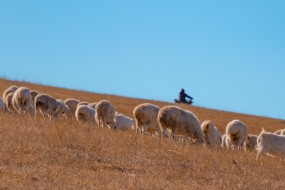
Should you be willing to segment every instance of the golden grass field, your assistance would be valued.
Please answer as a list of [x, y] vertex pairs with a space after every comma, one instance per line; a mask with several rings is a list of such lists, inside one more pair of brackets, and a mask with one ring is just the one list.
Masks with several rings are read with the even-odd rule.
[[[285, 162], [275, 158], [263, 157], [257, 161], [255, 152], [234, 151], [221, 149], [211, 149], [198, 145], [192, 145], [160, 139], [156, 137], [136, 135], [132, 133], [91, 127], [77, 123], [74, 119], [70, 120], [63, 118], [51, 122], [41, 117], [37, 118], [30, 116], [21, 116], [11, 113], [0, 113], [1, 124], [0, 129], [0, 189], [94, 189], [285, 189]], [[110, 100], [118, 112], [131, 116], [134, 107], [141, 103], [148, 102], [155, 104], [161, 107], [171, 103], [86, 92], [52, 87], [22, 82], [0, 79], [0, 90], [1, 94], [10, 85], [25, 86], [33, 90], [49, 94], [57, 98], [64, 99], [71, 97], [84, 101], [96, 102], [102, 99]], [[285, 121], [275, 119], [208, 109], [200, 107], [179, 104], [179, 106], [195, 113], [201, 122], [207, 119], [213, 121], [222, 134], [228, 122], [234, 119], [239, 119], [249, 127], [249, 133], [258, 134], [263, 127], [270, 132], [285, 127]]]

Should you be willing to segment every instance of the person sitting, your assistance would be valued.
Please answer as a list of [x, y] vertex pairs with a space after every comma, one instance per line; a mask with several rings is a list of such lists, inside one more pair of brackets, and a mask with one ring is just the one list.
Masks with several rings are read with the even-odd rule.
[[[192, 101], [193, 99], [194, 98], [185, 93], [185, 89], [184, 91], [183, 87], [179, 93], [179, 100], [181, 103], [185, 103], [192, 104], [193, 102]], [[189, 100], [186, 99], [189, 98]]]

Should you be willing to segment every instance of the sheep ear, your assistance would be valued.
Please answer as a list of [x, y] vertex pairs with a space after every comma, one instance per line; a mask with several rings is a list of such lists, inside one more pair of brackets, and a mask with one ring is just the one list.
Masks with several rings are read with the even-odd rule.
[[262, 128], [262, 133], [266, 132], [264, 128]]

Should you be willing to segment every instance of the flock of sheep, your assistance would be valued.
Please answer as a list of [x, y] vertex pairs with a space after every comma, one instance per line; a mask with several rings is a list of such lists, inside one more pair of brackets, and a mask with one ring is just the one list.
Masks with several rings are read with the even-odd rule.
[[233, 120], [227, 124], [225, 134], [221, 136], [220, 132], [211, 121], [207, 120], [201, 124], [195, 114], [188, 110], [184, 110], [179, 107], [171, 105], [160, 108], [158, 106], [148, 103], [144, 103], [139, 105], [134, 108], [133, 113], [134, 119], [117, 113], [113, 105], [108, 100], [102, 100], [96, 103], [81, 102], [73, 98], [69, 98], [63, 101], [46, 94], [37, 92], [24, 87], [11, 86], [4, 91], [3, 96], [3, 100], [0, 96], [0, 109], [4, 112], [15, 112], [19, 114], [34, 114], [36, 118], [40, 114], [50, 120], [54, 120], [55, 118], [65, 116], [69, 118], [75, 117], [78, 122], [84, 122], [91, 126], [105, 127], [117, 130], [127, 130], [134, 131], [134, 133], [148, 135], [155, 135], [161, 138], [173, 138], [174, 141], [187, 141], [201, 144], [212, 147], [222, 147], [228, 149], [240, 149], [253, 150], [257, 151], [257, 160], [260, 155], [285, 155], [285, 129], [278, 130], [274, 133], [267, 132], [263, 129], [259, 135], [248, 134], [248, 128], [245, 124], [238, 120]]

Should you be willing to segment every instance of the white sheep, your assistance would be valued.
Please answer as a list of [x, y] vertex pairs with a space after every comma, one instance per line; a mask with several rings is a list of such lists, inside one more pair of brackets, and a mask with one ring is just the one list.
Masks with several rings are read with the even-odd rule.
[[93, 103], [89, 103], [86, 105], [92, 108], [93, 108], [95, 111], [97, 102], [91, 102]]
[[46, 94], [41, 94], [40, 92], [35, 98], [34, 104], [35, 112], [35, 116], [36, 116], [38, 111], [40, 111], [43, 115], [45, 117], [49, 117], [50, 120], [55, 116], [58, 108], [58, 104], [55, 98], [52, 97]]
[[166, 129], [170, 129], [172, 134], [173, 139], [175, 139], [176, 132], [180, 133], [185, 136], [184, 140], [188, 137], [201, 143], [205, 143], [204, 136], [201, 127], [201, 125], [198, 119], [192, 112], [178, 108], [180, 107], [169, 105], [171, 106], [166, 106], [160, 109], [159, 113], [158, 114], [158, 120], [160, 127], [164, 132]]
[[19, 87], [14, 93], [12, 99], [12, 104], [15, 110], [17, 110], [18, 114], [21, 114], [22, 112], [29, 113], [33, 113], [34, 109], [33, 106], [33, 102], [31, 94], [29, 89], [25, 87]]
[[77, 106], [84, 105], [88, 105], [89, 103], [90, 102], [82, 101], [84, 102], [79, 102]]
[[4, 100], [6, 107], [6, 109], [10, 112], [16, 112], [16, 111], [13, 106], [12, 104], [12, 100], [14, 93], [15, 92], [11, 92], [9, 93], [5, 96], [5, 100]]
[[227, 136], [228, 135], [224, 134], [221, 136], [222, 140], [221, 147], [223, 148], [227, 148], [227, 146], [228, 142], [226, 141], [228, 141]]
[[116, 112], [116, 129], [121, 130], [131, 130], [135, 128], [135, 123], [134, 119], [126, 116], [122, 114], [117, 114]]
[[259, 155], [264, 155], [268, 154], [272, 156], [279, 155], [285, 155], [285, 136], [283, 135], [278, 135], [273, 133], [267, 132], [263, 129], [262, 130], [257, 139], [257, 143], [256, 147], [257, 153], [256, 159], [258, 159]]
[[56, 112], [54, 116], [56, 117], [59, 116], [64, 115], [68, 118], [71, 118], [72, 117], [72, 113], [69, 107], [60, 99], [56, 99], [57, 103], [57, 108]]
[[248, 129], [246, 125], [240, 121], [238, 120], [232, 120], [234, 121], [229, 122], [226, 128], [226, 142], [228, 150], [232, 145], [234, 149], [235, 148], [242, 149], [245, 141], [246, 141], [248, 134]]
[[115, 116], [115, 112], [116, 112], [113, 106], [110, 101], [104, 100], [100, 100], [96, 105], [96, 112], [95, 114], [96, 122], [99, 127], [102, 125], [102, 127], [107, 127], [107, 125], [112, 128], [114, 129], [116, 127]]
[[12, 86], [8, 87], [3, 93], [3, 97], [2, 95], [5, 105], [6, 103], [6, 97], [9, 93], [13, 93], [20, 87], [16, 86]]
[[136, 125], [136, 131], [139, 131], [147, 134], [148, 130], [155, 132], [161, 133], [161, 129], [158, 123], [157, 119], [158, 113], [160, 109], [158, 106], [148, 103], [144, 103], [135, 107], [133, 111], [133, 115], [135, 119]]
[[76, 99], [72, 98], [68, 98], [64, 100], [64, 102], [70, 109], [73, 116], [75, 116], [75, 113], [78, 105], [80, 101]]
[[33, 103], [35, 98], [35, 97], [40, 93], [34, 90], [31, 90], [30, 92], [32, 97]]
[[245, 143], [244, 144], [245, 149], [250, 151], [254, 150], [256, 145], [257, 145], [257, 140], [258, 136], [253, 134], [249, 134]]
[[95, 117], [95, 110], [86, 105], [79, 105], [79, 107], [78, 105], [75, 113], [75, 116], [77, 120], [77, 121], [81, 122], [85, 122], [90, 125], [91, 125], [91, 126], [96, 124]]
[[0, 109], [3, 113], [4, 112], [6, 111], [6, 107], [3, 99], [0, 97]]
[[275, 130], [274, 134], [281, 135], [285, 135], [285, 129], [280, 129], [276, 131]]
[[222, 139], [220, 134], [218, 130], [212, 122], [208, 120], [206, 120], [201, 124], [201, 128], [204, 135], [205, 141], [205, 143], [209, 145], [210, 146], [220, 146], [222, 142]]

